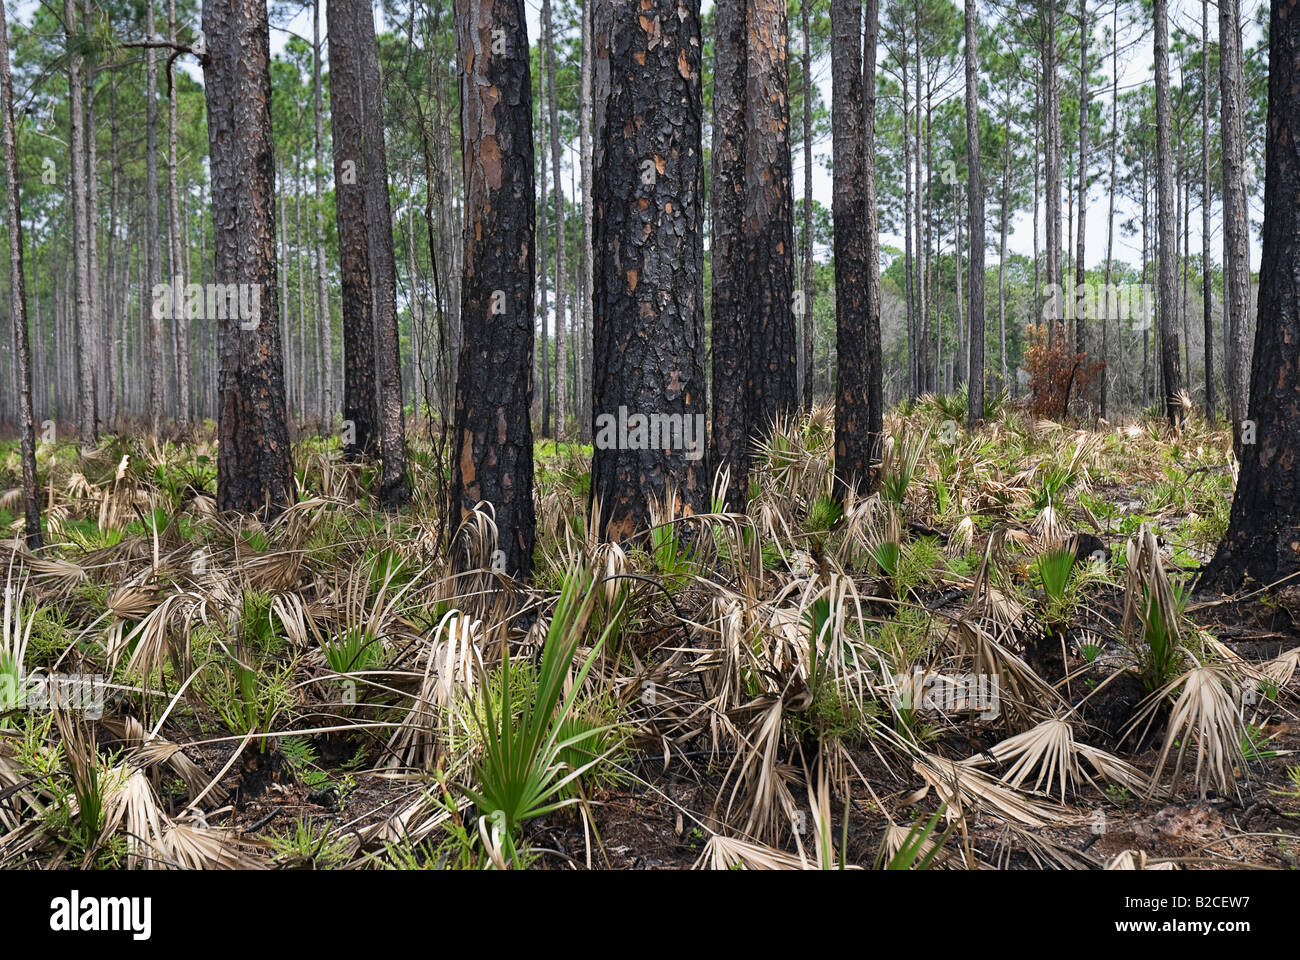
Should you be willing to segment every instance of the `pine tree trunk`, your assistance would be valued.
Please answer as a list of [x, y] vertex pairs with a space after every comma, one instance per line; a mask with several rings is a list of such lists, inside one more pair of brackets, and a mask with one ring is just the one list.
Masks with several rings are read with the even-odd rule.
[[974, 0], [965, 0], [966, 137], [967, 141], [969, 264], [969, 398], [968, 425], [972, 428], [983, 419], [985, 383], [985, 251], [984, 190], [979, 135], [977, 20]]
[[[145, 287], [152, 292], [161, 279], [161, 259], [158, 200], [157, 68], [154, 48], [146, 48], [143, 52], [145, 58], [146, 78], [146, 220], [147, 254]], [[164, 420], [166, 367], [163, 343], [164, 332], [159, 308], [150, 312], [148, 343], [148, 371], [150, 418], [151, 428], [156, 434]], [[151, 41], [155, 36], [154, 0], [145, 0], [146, 34]]]
[[803, 83], [802, 126], [804, 181], [802, 248], [801, 252], [802, 278], [796, 322], [799, 326], [800, 364], [797, 374], [801, 387], [802, 403], [805, 409], [811, 409], [813, 401], [813, 366], [815, 354], [813, 255], [812, 92], [810, 44], [809, 8], [813, 0], [800, 0], [801, 50], [801, 66]]
[[[1085, 250], [1089, 151], [1088, 121], [1089, 117], [1088, 108], [1090, 96], [1088, 81], [1088, 50], [1091, 27], [1088, 17], [1086, 0], [1079, 1], [1080, 46], [1079, 77], [1078, 93], [1079, 101], [1078, 214], [1077, 224], [1075, 266], [1075, 292], [1070, 299], [1077, 304], [1079, 295], [1086, 282]], [[1081, 311], [1075, 309], [1075, 352], [1080, 355], [1087, 354], [1086, 318]], [[1080, 394], [1081, 401], [1087, 399]]]
[[[203, 0], [203, 29], [209, 50], [204, 65], [212, 188], [216, 284], [239, 285], [239, 311], [226, 310], [221, 322], [221, 351], [219, 400], [218, 509], [275, 515], [294, 502], [294, 483], [286, 418], [284, 374], [278, 323], [274, 174], [275, 164], [270, 112], [271, 101], [269, 31], [265, 0]], [[258, 309], [249, 309], [257, 296]]]
[[[703, 425], [706, 404], [703, 290], [703, 231], [701, 38], [698, 0], [602, 0], [595, 41], [608, 50], [608, 76], [598, 81], [602, 114], [597, 124], [595, 176], [595, 384], [596, 449], [592, 465], [592, 498], [600, 507], [600, 536], [624, 542], [645, 531], [651, 499], [676, 495], [676, 514], [687, 515], [708, 511], [710, 492]], [[633, 416], [663, 425], [658, 439], [635, 427]], [[793, 400], [793, 326], [788, 327], [789, 400]], [[661, 418], [681, 418], [675, 434]], [[792, 253], [787, 212], [785, 257]], [[786, 142], [785, 187], [788, 198], [789, 154]], [[618, 429], [626, 414], [627, 434]]]
[[746, 148], [747, 136], [744, 111], [746, 94], [746, 36], [744, 0], [717, 0], [715, 8], [711, 242], [712, 469], [729, 473], [723, 504], [727, 511], [743, 511], [747, 498], [750, 457], [746, 394], [749, 373], [748, 336], [749, 318], [742, 225], [744, 217]]
[[1213, 302], [1210, 251], [1211, 223], [1210, 149], [1209, 138], [1209, 97], [1208, 0], [1202, 0], [1201, 103], [1202, 271], [1205, 400], [1204, 411], [1207, 421], [1213, 422], [1215, 412], [1212, 309]]
[[835, 474], [839, 487], [865, 493], [875, 485], [873, 465], [880, 457], [881, 378], [879, 344], [879, 292], [874, 185], [873, 130], [875, 108], [874, 71], [878, 0], [867, 1], [864, 62], [863, 6], [859, 0], [831, 0], [832, 59], [832, 115], [834, 251], [836, 323]]
[[1245, 145], [1245, 98], [1239, 3], [1235, 0], [1219, 0], [1219, 46], [1220, 62], [1223, 243], [1225, 338], [1225, 396], [1227, 413], [1233, 428], [1235, 449], [1240, 458], [1245, 454], [1242, 445], [1242, 423], [1245, 418], [1250, 360], [1247, 340], [1250, 280]]
[[748, 281], [742, 291], [752, 313], [749, 341], [748, 424], [751, 435], [766, 436], [777, 419], [798, 409], [793, 303], [794, 257], [788, 86], [787, 21], [785, 0], [746, 0], [747, 34], [745, 118], [746, 135], [745, 194], [742, 233]]
[[379, 435], [376, 383], [374, 312], [367, 229], [363, 146], [363, 108], [361, 96], [361, 56], [355, 21], [348, 0], [327, 0], [327, 30], [330, 47], [331, 119], [333, 149], [337, 230], [340, 261], [344, 366], [343, 422], [346, 454], [353, 459], [371, 459], [378, 454]]
[[[464, 338], [457, 381], [449, 523], [453, 530], [481, 500], [491, 505], [495, 516], [502, 572], [524, 580], [531, 574], [535, 532], [533, 493], [533, 438], [530, 417], [534, 345], [535, 219], [534, 166], [530, 56], [523, 0], [499, 0], [490, 5], [467, 0], [456, 0], [456, 36], [461, 77], [462, 129], [466, 209], [461, 314]], [[457, 548], [452, 559], [461, 569], [480, 565], [484, 560]]]
[[396, 272], [383, 117], [384, 93], [372, 9], [367, 5], [354, 5], [355, 34], [359, 44], [364, 173], [365, 213], [373, 300], [377, 391], [382, 472], [379, 501], [389, 509], [408, 504], [411, 495], [407, 467], [399, 334], [397, 325]]
[[1269, 585], [1300, 570], [1300, 471], [1295, 460], [1300, 449], [1300, 279], [1300, 107], [1300, 13], [1294, 0], [1272, 0], [1269, 30], [1268, 112], [1266, 125], [1264, 222], [1257, 331], [1251, 377], [1249, 419], [1243, 431], [1243, 456], [1226, 538], [1202, 578], [1200, 587], [1234, 592], [1249, 580], [1251, 588]]
[[568, 360], [566, 346], [566, 257], [567, 251], [565, 202], [562, 181], [561, 156], [558, 123], [558, 104], [555, 51], [556, 39], [552, 28], [550, 0], [543, 0], [541, 13], [543, 34], [547, 39], [543, 50], [547, 61], [547, 91], [551, 161], [556, 222], [555, 285], [555, 344], [554, 373], [556, 416], [556, 436], [561, 439], [567, 432], [567, 368]]
[[21, 204], [18, 186], [20, 182], [13, 110], [13, 94], [5, 10], [0, 4], [0, 140], [3, 144], [9, 248], [9, 309], [16, 365], [25, 543], [33, 551], [42, 545], [40, 502], [35, 451], [35, 419], [32, 397], [32, 378], [28, 334], [28, 321], [23, 256], [23, 236]]
[[581, 0], [580, 8], [582, 21], [582, 57], [579, 114], [582, 199], [582, 254], [581, 261], [583, 292], [581, 333], [583, 349], [582, 372], [584, 410], [579, 424], [580, 438], [584, 443], [592, 440], [592, 413], [591, 402], [592, 384], [591, 347], [593, 292], [593, 264], [591, 247], [593, 199], [592, 140], [591, 134], [594, 54], [591, 30], [591, 6], [594, 0]]
[[73, 247], [75, 298], [77, 429], [79, 441], [84, 451], [93, 448], [98, 441], [95, 411], [95, 339], [92, 326], [91, 309], [92, 283], [89, 267], [89, 236], [91, 225], [87, 201], [83, 59], [78, 47], [76, 12], [73, 0], [64, 0], [63, 12], [67, 31], [68, 56], [67, 60], [70, 126], [71, 204], [73, 215]]
[[325, 249], [325, 208], [323, 200], [324, 142], [323, 120], [322, 43], [320, 33], [320, 16], [321, 0], [313, 0], [313, 87], [314, 109], [314, 193], [316, 204], [315, 231], [315, 252], [317, 293], [322, 359], [322, 392], [320, 410], [323, 433], [332, 430], [335, 406], [332, 326]]
[[1158, 252], [1157, 303], [1164, 414], [1172, 425], [1181, 423], [1182, 409], [1179, 394], [1182, 387], [1178, 341], [1176, 273], [1176, 241], [1172, 176], [1173, 158], [1171, 139], [1171, 105], [1168, 54], [1168, 0], [1154, 0], [1153, 16], [1154, 20], [1155, 95], [1157, 160], [1157, 232]]
[[[175, 60], [169, 58], [167, 68], [169, 122], [168, 129], [168, 206], [171, 279], [173, 300], [172, 314], [176, 341], [177, 401], [175, 409], [178, 422], [181, 426], [187, 426], [190, 420], [191, 389], [190, 380], [190, 335], [187, 311], [184, 307], [183, 294], [186, 282], [182, 265], [183, 247], [178, 178], [178, 92], [176, 88]], [[168, 41], [174, 44], [176, 40], [176, 1], [168, 0]]]

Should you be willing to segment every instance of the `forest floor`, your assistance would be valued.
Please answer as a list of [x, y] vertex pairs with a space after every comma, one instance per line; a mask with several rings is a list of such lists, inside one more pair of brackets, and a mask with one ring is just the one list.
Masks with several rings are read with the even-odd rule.
[[[343, 462], [336, 439], [304, 438], [294, 445], [300, 502], [270, 526], [215, 513], [215, 446], [210, 427], [165, 442], [112, 436], [90, 454], [63, 443], [40, 447], [48, 546], [34, 554], [9, 540], [0, 655], [0, 866], [693, 868], [908, 867], [1059, 869], [1300, 867], [1299, 592], [1260, 584], [1238, 599], [1195, 594], [1194, 578], [1226, 528], [1236, 470], [1226, 432], [1194, 418], [1176, 432], [1151, 414], [1099, 430], [1037, 420], [1008, 403], [992, 404], [984, 428], [968, 434], [963, 397], [927, 398], [890, 414], [880, 493], [840, 504], [831, 495], [832, 414], [824, 407], [781, 427], [757, 449], [748, 514], [675, 519], [671, 502], [641, 548], [601, 545], [588, 528], [589, 447], [538, 444], [536, 577], [527, 591], [500, 591], [489, 573], [452, 576], [442, 544], [440, 461], [422, 441], [412, 441], [413, 507], [395, 516], [371, 508], [375, 468]], [[29, 681], [38, 674], [104, 677], [95, 709], [44, 710]], [[0, 524], [20, 531], [17, 450], [0, 446]], [[467, 536], [486, 571], [495, 543], [490, 517], [475, 516]]]

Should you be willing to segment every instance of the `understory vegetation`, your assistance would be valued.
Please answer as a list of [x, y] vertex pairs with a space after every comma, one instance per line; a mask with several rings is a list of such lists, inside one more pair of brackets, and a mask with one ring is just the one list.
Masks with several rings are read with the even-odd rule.
[[[212, 427], [162, 442], [111, 436], [86, 457], [70, 442], [40, 447], [47, 547], [33, 554], [20, 544], [19, 456], [11, 444], [0, 451], [5, 595], [0, 643], [0, 867], [524, 868], [621, 867], [776, 868], [1199, 867], [1226, 863], [1295, 868], [1300, 787], [1293, 729], [1300, 645], [1286, 588], [1198, 600], [1193, 577], [1225, 532], [1236, 472], [1228, 433], [1191, 415], [1177, 431], [1154, 411], [1123, 426], [1091, 431], [1033, 418], [997, 397], [978, 433], [965, 431], [964, 399], [926, 397], [889, 415], [879, 494], [838, 501], [832, 479], [833, 419], [828, 407], [782, 424], [757, 448], [748, 514], [681, 517], [671, 502], [639, 547], [600, 542], [590, 526], [590, 449], [554, 442], [538, 448], [538, 543], [533, 584], [509, 584], [491, 573], [496, 531], [489, 512], [466, 521], [482, 570], [451, 575], [436, 458], [411, 443], [412, 508], [387, 515], [372, 506], [378, 471], [344, 461], [336, 440], [304, 439], [294, 447], [299, 501], [270, 526], [217, 514]], [[35, 678], [102, 675], [97, 709], [45, 708]]]

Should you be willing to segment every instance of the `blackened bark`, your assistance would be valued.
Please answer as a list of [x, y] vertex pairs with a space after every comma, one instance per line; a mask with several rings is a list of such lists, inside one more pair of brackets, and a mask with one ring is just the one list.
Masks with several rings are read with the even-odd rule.
[[269, 32], [265, 0], [203, 0], [203, 26], [208, 52], [204, 65], [211, 170], [216, 283], [241, 286], [235, 301], [257, 309], [224, 310], [220, 321], [218, 508], [275, 516], [294, 501], [293, 475], [286, 418], [284, 377], [278, 318], [274, 175], [275, 165], [270, 110], [271, 102]]
[[[535, 531], [533, 492], [533, 438], [530, 417], [534, 344], [535, 198], [530, 60], [523, 0], [456, 0], [456, 35], [461, 75], [463, 162], [466, 203], [462, 297], [463, 340], [457, 380], [450, 513], [452, 530], [482, 500], [493, 506], [505, 572], [522, 580], [531, 574]], [[453, 560], [463, 568], [471, 560], [458, 549]]]
[[0, 139], [3, 143], [3, 159], [5, 174], [8, 221], [10, 284], [10, 311], [16, 366], [23, 490], [25, 540], [29, 548], [36, 549], [42, 545], [40, 499], [36, 467], [34, 420], [23, 253], [22, 211], [18, 186], [19, 174], [13, 114], [13, 93], [5, 12], [0, 4]]
[[813, 279], [813, 183], [811, 146], [812, 142], [812, 93], [809, 12], [812, 0], [800, 0], [802, 94], [802, 127], [804, 186], [802, 215], [801, 274], [799, 310], [796, 314], [800, 347], [798, 378], [802, 385], [801, 401], [805, 410], [812, 408], [815, 350]]
[[376, 382], [374, 308], [370, 270], [364, 171], [364, 116], [361, 89], [362, 63], [356, 23], [349, 0], [327, 0], [327, 26], [330, 49], [330, 95], [337, 224], [340, 263], [344, 366], [344, 395], [342, 408], [346, 454], [352, 459], [371, 459], [380, 451]]
[[[967, 138], [969, 262], [969, 368], [968, 425], [972, 428], [983, 419], [985, 383], [985, 220], [983, 174], [980, 151], [979, 123], [977, 43], [976, 35], [978, 23], [974, 0], [965, 0], [965, 76], [966, 96], [965, 113]], [[1082, 225], [1080, 231], [1080, 250], [1082, 250]]]
[[789, 134], [787, 14], [785, 0], [746, 0], [747, 34], [745, 118], [746, 133], [745, 202], [742, 232], [747, 273], [744, 291], [752, 316], [749, 326], [748, 425], [751, 436], [765, 436], [777, 418], [795, 412], [799, 406], [793, 300], [794, 261], [791, 156]]
[[334, 417], [334, 374], [332, 328], [326, 268], [325, 239], [325, 205], [323, 201], [324, 139], [323, 125], [322, 40], [320, 32], [321, 0], [313, 0], [313, 91], [314, 113], [314, 157], [313, 180], [316, 205], [314, 242], [320, 345], [322, 356], [322, 379], [320, 405], [322, 431], [326, 432], [332, 429]]
[[407, 469], [399, 334], [397, 324], [396, 273], [383, 118], [383, 79], [379, 65], [377, 40], [374, 29], [373, 10], [368, 4], [353, 3], [350, 11], [355, 20], [355, 36], [359, 42], [360, 63], [366, 233], [374, 309], [375, 365], [382, 473], [379, 500], [385, 507], [396, 508], [410, 502], [410, 487]]
[[1225, 539], [1205, 573], [1200, 585], [1223, 591], [1237, 590], [1248, 578], [1261, 587], [1300, 571], [1300, 369], [1300, 139], [1300, 0], [1273, 0], [1269, 28], [1268, 115], [1266, 133], [1266, 174], [1258, 316], [1251, 380], [1249, 415], [1243, 443], [1240, 475]]
[[875, 275], [868, 240], [868, 213], [874, 213], [874, 205], [868, 206], [866, 192], [867, 141], [864, 126], [872, 120], [864, 110], [864, 92], [862, 8], [861, 0], [832, 0], [830, 12], [832, 36], [832, 115], [834, 251], [837, 361], [835, 404], [835, 476], [841, 485], [865, 492], [872, 484], [872, 459], [878, 455], [878, 437], [870, 427], [870, 384], [873, 371], [868, 356], [868, 331], [872, 323], [870, 286]]
[[[675, 489], [681, 514], [700, 513], [708, 508], [709, 480], [705, 464], [702, 431], [697, 429], [706, 407], [704, 359], [701, 39], [698, 0], [607, 0], [607, 15], [597, 20], [597, 43], [610, 50], [602, 122], [598, 124], [594, 224], [595, 278], [594, 316], [596, 449], [592, 467], [592, 497], [599, 503], [601, 536], [624, 542], [645, 529], [650, 497], [662, 498]], [[620, 408], [629, 416], [678, 416], [682, 427], [676, 445], [662, 435], [653, 449], [647, 432], [619, 437], [604, 418], [621, 421]], [[687, 445], [684, 430], [689, 428], [692, 451]]]
[[[877, 108], [876, 78], [877, 50], [879, 31], [879, 0], [865, 0], [864, 9], [865, 29], [862, 61], [863, 107], [863, 189], [864, 243], [866, 264], [867, 310], [865, 335], [867, 400], [865, 429], [866, 437], [855, 442], [866, 447], [859, 453], [870, 466], [880, 460], [883, 437], [883, 357], [880, 319], [882, 299], [880, 279], [875, 125]], [[873, 471], [870, 478], [873, 487], [877, 478]]]
[[714, 470], [729, 470], [729, 480], [724, 497], [724, 509], [742, 512], [746, 503], [750, 453], [746, 395], [749, 359], [747, 338], [748, 298], [741, 230], [745, 199], [745, 81], [746, 41], [744, 0], [717, 0], [715, 9], [711, 224], [711, 250], [712, 281], [711, 300], [712, 431], [711, 462]]

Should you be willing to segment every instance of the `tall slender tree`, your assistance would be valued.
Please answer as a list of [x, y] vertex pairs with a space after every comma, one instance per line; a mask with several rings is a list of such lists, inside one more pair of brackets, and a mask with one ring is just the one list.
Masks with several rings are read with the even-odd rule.
[[750, 460], [748, 406], [745, 393], [749, 367], [747, 287], [742, 229], [745, 199], [746, 130], [744, 109], [746, 93], [745, 0], [717, 0], [715, 6], [713, 120], [710, 258], [712, 270], [711, 305], [712, 426], [711, 449], [713, 469], [725, 472], [728, 478], [723, 505], [729, 511], [742, 511], [746, 501]]
[[347, 0], [327, 0], [327, 20], [330, 49], [330, 93], [336, 212], [341, 281], [344, 376], [343, 420], [345, 452], [354, 459], [370, 459], [380, 451], [376, 384], [374, 312], [366, 208], [366, 182], [364, 177], [361, 43], [353, 10], [358, 5]]
[[751, 313], [748, 332], [749, 364], [746, 398], [749, 405], [748, 425], [751, 436], [768, 432], [777, 419], [798, 409], [794, 304], [794, 254], [788, 78], [789, 72], [786, 0], [746, 0], [745, 121], [746, 146], [744, 214], [742, 224], [743, 252], [747, 267], [745, 291]]
[[24, 508], [24, 535], [28, 548], [35, 549], [42, 545], [41, 512], [35, 452], [35, 419], [32, 400], [32, 381], [24, 265], [22, 213], [19, 185], [19, 169], [13, 109], [13, 91], [5, 10], [0, 3], [0, 139], [3, 149], [8, 221], [10, 294], [9, 305], [17, 383]]
[[325, 246], [325, 204], [323, 198], [324, 158], [323, 99], [323, 48], [320, 25], [321, 0], [313, 0], [313, 42], [312, 47], [313, 65], [314, 145], [313, 181], [315, 204], [314, 240], [315, 254], [316, 290], [319, 321], [318, 335], [321, 339], [322, 373], [320, 408], [322, 430], [327, 431], [332, 428], [334, 415], [334, 374], [332, 329]]
[[878, 0], [866, 0], [865, 63], [862, 0], [831, 0], [833, 198], [837, 368], [835, 403], [835, 476], [841, 488], [867, 492], [875, 481], [874, 462], [879, 458], [881, 426], [881, 391], [878, 271], [874, 164], [870, 150], [875, 110], [875, 50], [877, 38]]
[[1245, 128], [1245, 97], [1239, 0], [1219, 0], [1219, 55], [1220, 69], [1224, 298], [1225, 333], [1224, 368], [1225, 406], [1232, 425], [1237, 453], [1242, 457], [1241, 434], [1246, 412], [1249, 360], [1247, 336], [1249, 303], [1248, 216], [1246, 189]]
[[[497, 0], [491, 4], [456, 0], [456, 40], [461, 79], [461, 122], [466, 210], [461, 310], [464, 337], [459, 359], [453, 434], [450, 516], [453, 528], [482, 501], [490, 505], [495, 516], [501, 572], [521, 579], [530, 576], [535, 538], [533, 491], [533, 438], [530, 416], [534, 346], [535, 198], [530, 57], [524, 0]], [[483, 561], [458, 548], [453, 560], [463, 568]]]
[[83, 77], [84, 58], [81, 47], [75, 2], [64, 0], [63, 9], [66, 33], [69, 98], [69, 153], [73, 244], [77, 389], [77, 426], [79, 442], [83, 448], [93, 448], [98, 441], [95, 376], [95, 343], [92, 315], [92, 279], [89, 260], [89, 236], [93, 226], [87, 200], [86, 132], [85, 125], [85, 93]]
[[1164, 413], [1172, 425], [1182, 422], [1182, 407], [1179, 395], [1182, 388], [1179, 354], [1178, 305], [1176, 289], [1176, 236], [1172, 174], [1174, 160], [1171, 142], [1171, 97], [1169, 71], [1168, 0], [1153, 0], [1154, 38], [1157, 190], [1157, 304]]
[[550, 0], [542, 0], [541, 27], [546, 40], [543, 51], [547, 65], [546, 74], [548, 81], [546, 94], [549, 125], [549, 139], [555, 212], [556, 245], [555, 260], [555, 308], [554, 375], [556, 436], [561, 439], [566, 433], [568, 412], [567, 406], [566, 297], [566, 258], [567, 250], [565, 197], [563, 189], [560, 141], [555, 48], [556, 44], [552, 21]]
[[983, 419], [985, 383], [985, 224], [983, 173], [980, 150], [978, 57], [977, 38], [978, 19], [974, 0], [965, 0], [964, 9], [965, 112], [968, 179], [967, 184], [969, 248], [969, 366], [968, 425], [973, 427]]
[[1243, 429], [1241, 469], [1225, 538], [1203, 576], [1200, 586], [1227, 592], [1240, 588], [1248, 579], [1263, 587], [1300, 572], [1300, 368], [1300, 194], [1300, 18], [1294, 0], [1272, 0], [1268, 34], [1269, 48], [1268, 99], [1265, 153], [1265, 195], [1257, 328], [1251, 376], [1249, 414]]
[[396, 295], [396, 270], [383, 115], [384, 93], [372, 10], [369, 5], [353, 3], [351, 12], [357, 24], [353, 35], [358, 39], [360, 56], [363, 172], [367, 242], [373, 303], [378, 416], [382, 470], [379, 500], [392, 509], [408, 503], [411, 495], [407, 463], [402, 381]]
[[204, 0], [202, 17], [207, 49], [204, 72], [209, 138], [215, 254], [215, 282], [232, 294], [220, 325], [218, 493], [219, 509], [276, 516], [294, 501], [293, 473], [286, 417], [285, 385], [278, 316], [274, 173], [275, 162], [270, 110], [271, 97], [269, 27], [265, 0]]

